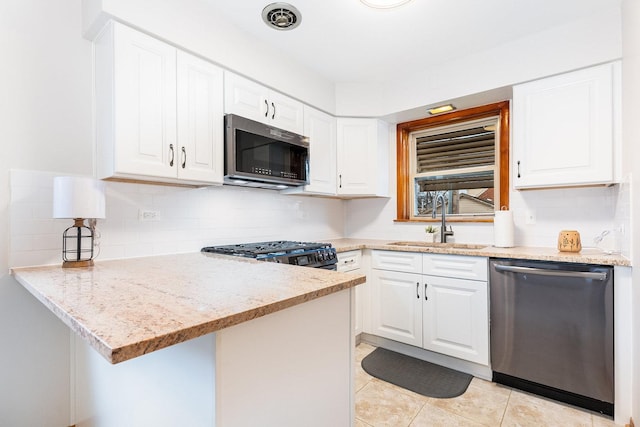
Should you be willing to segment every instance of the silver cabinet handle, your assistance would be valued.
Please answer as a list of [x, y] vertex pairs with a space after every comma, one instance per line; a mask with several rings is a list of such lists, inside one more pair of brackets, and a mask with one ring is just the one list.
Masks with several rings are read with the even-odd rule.
[[268, 118], [269, 110], [269, 104], [267, 100], [265, 98], [264, 102], [266, 107], [265, 116], [267, 118]]
[[172, 167], [174, 163], [174, 157], [175, 157], [173, 144], [170, 144], [169, 147], [170, 152], [170, 156], [169, 165]]
[[424, 292], [425, 296], [425, 300], [428, 300], [427, 289], [428, 284], [425, 281]]
[[520, 162], [518, 159], [517, 164], [517, 178], [520, 178], [521, 177], [520, 170]]
[[537, 268], [527, 267], [511, 266], [495, 264], [495, 269], [498, 271], [510, 272], [524, 274], [528, 274], [561, 277], [584, 278], [593, 279], [603, 281], [607, 279], [607, 273], [597, 272], [588, 272], [572, 271], [554, 270]]
[[417, 299], [420, 299], [419, 290], [419, 286], [420, 286], [419, 282], [416, 282], [416, 293]]
[[343, 175], [339, 174], [339, 188], [342, 188], [342, 176]]
[[182, 161], [181, 166], [184, 170], [186, 166], [186, 149], [184, 146], [181, 148], [182, 156]]
[[273, 112], [272, 113], [272, 120], [275, 119], [276, 111], [275, 104], [272, 102], [271, 104]]

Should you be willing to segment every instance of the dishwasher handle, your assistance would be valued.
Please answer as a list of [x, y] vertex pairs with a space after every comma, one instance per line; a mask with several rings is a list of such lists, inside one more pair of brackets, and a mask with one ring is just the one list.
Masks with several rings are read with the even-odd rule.
[[526, 267], [514, 266], [495, 264], [495, 269], [499, 271], [510, 272], [524, 274], [531, 274], [547, 276], [563, 277], [582, 278], [593, 279], [603, 281], [607, 279], [607, 272], [587, 272], [575, 271], [557, 270]]

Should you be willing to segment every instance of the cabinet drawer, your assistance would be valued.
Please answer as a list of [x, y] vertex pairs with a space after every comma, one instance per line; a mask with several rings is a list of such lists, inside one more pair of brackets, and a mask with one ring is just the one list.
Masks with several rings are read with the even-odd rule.
[[338, 259], [338, 263], [337, 267], [338, 271], [345, 272], [355, 270], [361, 268], [361, 251], [357, 250], [356, 251], [352, 251], [340, 253], [337, 254]]
[[372, 268], [377, 269], [414, 273], [422, 273], [422, 254], [420, 253], [388, 251], [373, 251], [372, 256]]
[[424, 254], [422, 268], [424, 274], [446, 277], [486, 281], [488, 276], [487, 258], [483, 257], [451, 255]]

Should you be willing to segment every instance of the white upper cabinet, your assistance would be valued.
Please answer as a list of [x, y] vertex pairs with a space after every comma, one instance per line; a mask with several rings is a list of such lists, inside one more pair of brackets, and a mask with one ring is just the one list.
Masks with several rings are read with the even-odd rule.
[[337, 194], [344, 196], [380, 196], [385, 197], [389, 195], [389, 166], [388, 161], [389, 139], [388, 125], [384, 122], [374, 119], [346, 118], [337, 118]]
[[141, 179], [145, 176], [168, 178], [176, 176], [176, 169], [170, 165], [171, 158], [175, 158], [177, 149], [176, 116], [176, 52], [175, 48], [146, 35], [116, 23], [109, 23], [95, 41], [95, 85], [97, 156], [97, 170], [99, 178], [119, 177]]
[[223, 140], [224, 135], [223, 108], [223, 71], [212, 64], [185, 52], [178, 51], [177, 60], [177, 92], [178, 142], [180, 149], [178, 171], [178, 176], [183, 179], [204, 182], [223, 182], [224, 151]]
[[269, 124], [282, 129], [302, 135], [304, 131], [303, 122], [303, 104], [293, 99], [231, 72], [225, 72], [225, 113], [237, 115], [263, 123]]
[[288, 194], [298, 194], [336, 196], [336, 118], [306, 105], [304, 107], [304, 135], [309, 138], [309, 173], [310, 177], [308, 185], [300, 187], [293, 187], [282, 192]]
[[109, 178], [210, 185], [222, 183], [223, 150], [222, 72], [216, 67], [149, 36], [117, 23], [109, 22], [94, 42], [95, 56], [96, 166], [98, 179]]
[[614, 62], [515, 86], [513, 90], [513, 127], [514, 131], [513, 156], [513, 182], [516, 189], [610, 184], [616, 181], [616, 117], [619, 113], [617, 92], [619, 64]]

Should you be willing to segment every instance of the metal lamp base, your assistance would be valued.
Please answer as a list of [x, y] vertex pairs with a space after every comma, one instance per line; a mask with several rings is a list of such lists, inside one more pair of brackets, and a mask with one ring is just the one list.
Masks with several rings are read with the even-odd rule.
[[67, 268], [90, 267], [94, 265], [93, 260], [94, 255], [93, 248], [93, 230], [84, 225], [84, 219], [75, 217], [73, 226], [66, 229], [63, 234], [63, 254], [62, 252], [63, 263], [62, 267]]

